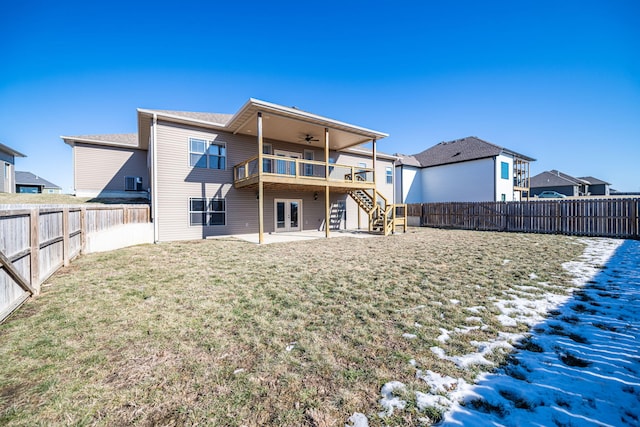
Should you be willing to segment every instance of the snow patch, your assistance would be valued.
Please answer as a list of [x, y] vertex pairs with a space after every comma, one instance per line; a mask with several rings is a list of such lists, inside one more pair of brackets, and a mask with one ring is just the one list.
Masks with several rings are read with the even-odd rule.
[[357, 412], [354, 413], [354, 414], [349, 417], [348, 422], [352, 424], [345, 424], [345, 427], [369, 427], [368, 419], [367, 418], [364, 414]]
[[392, 415], [395, 409], [404, 409], [406, 405], [406, 401], [402, 400], [398, 397], [393, 395], [394, 391], [401, 393], [406, 391], [406, 387], [404, 383], [397, 381], [391, 381], [382, 386], [381, 393], [382, 398], [380, 401], [381, 406], [386, 410], [378, 414], [381, 418]]

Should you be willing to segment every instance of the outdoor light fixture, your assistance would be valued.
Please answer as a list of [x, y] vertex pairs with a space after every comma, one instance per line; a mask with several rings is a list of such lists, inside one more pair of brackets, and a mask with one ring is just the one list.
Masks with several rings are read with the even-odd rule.
[[256, 191], [256, 199], [259, 199], [259, 193], [260, 192]]
[[314, 200], [318, 200], [318, 192], [314, 192], [314, 196], [313, 194]]

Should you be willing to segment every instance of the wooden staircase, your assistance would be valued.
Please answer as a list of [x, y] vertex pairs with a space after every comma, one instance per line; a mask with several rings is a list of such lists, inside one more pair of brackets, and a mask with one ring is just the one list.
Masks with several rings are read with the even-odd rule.
[[386, 236], [392, 233], [395, 233], [397, 225], [402, 225], [405, 233], [406, 231], [406, 205], [402, 204], [389, 204], [387, 199], [381, 193], [374, 189], [370, 190], [357, 189], [347, 192], [357, 204], [362, 209], [368, 214], [369, 219], [368, 224], [369, 228], [369, 232], [383, 234]]

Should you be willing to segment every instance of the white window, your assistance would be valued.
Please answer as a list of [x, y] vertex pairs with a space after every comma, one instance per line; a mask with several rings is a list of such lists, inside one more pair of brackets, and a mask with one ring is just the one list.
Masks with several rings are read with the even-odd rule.
[[385, 173], [386, 177], [386, 183], [388, 184], [392, 184], [393, 182], [393, 172], [391, 167], [386, 167]]
[[189, 161], [190, 166], [198, 168], [220, 169], [222, 170], [226, 169], [226, 144], [223, 142], [209, 141], [204, 139], [194, 138], [189, 138]]
[[142, 177], [138, 176], [126, 176], [125, 179], [125, 191], [142, 191], [143, 187]]
[[189, 208], [190, 226], [209, 226], [226, 225], [226, 203], [225, 199], [219, 198], [190, 198], [189, 203]]

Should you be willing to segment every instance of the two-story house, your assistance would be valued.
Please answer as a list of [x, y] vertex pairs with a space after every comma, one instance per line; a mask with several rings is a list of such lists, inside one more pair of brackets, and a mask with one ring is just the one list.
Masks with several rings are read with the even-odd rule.
[[[144, 109], [137, 110], [138, 132], [134, 134], [63, 136], [63, 140], [73, 147], [75, 192], [80, 197], [146, 197], [150, 199], [156, 241], [202, 239], [210, 236], [258, 233], [260, 243], [265, 233], [311, 230], [325, 230], [327, 237], [331, 229], [360, 227], [389, 234], [402, 221], [395, 216], [393, 168], [396, 157], [378, 152], [377, 144], [386, 134], [297, 109], [250, 98], [235, 114], [200, 113]], [[371, 150], [361, 146], [371, 142]]]
[[400, 203], [460, 202], [500, 201], [509, 201], [520, 200], [529, 193], [529, 165], [534, 159], [475, 137], [468, 137], [446, 142], [442, 142], [414, 155], [396, 155], [400, 158], [396, 163], [396, 200]]

